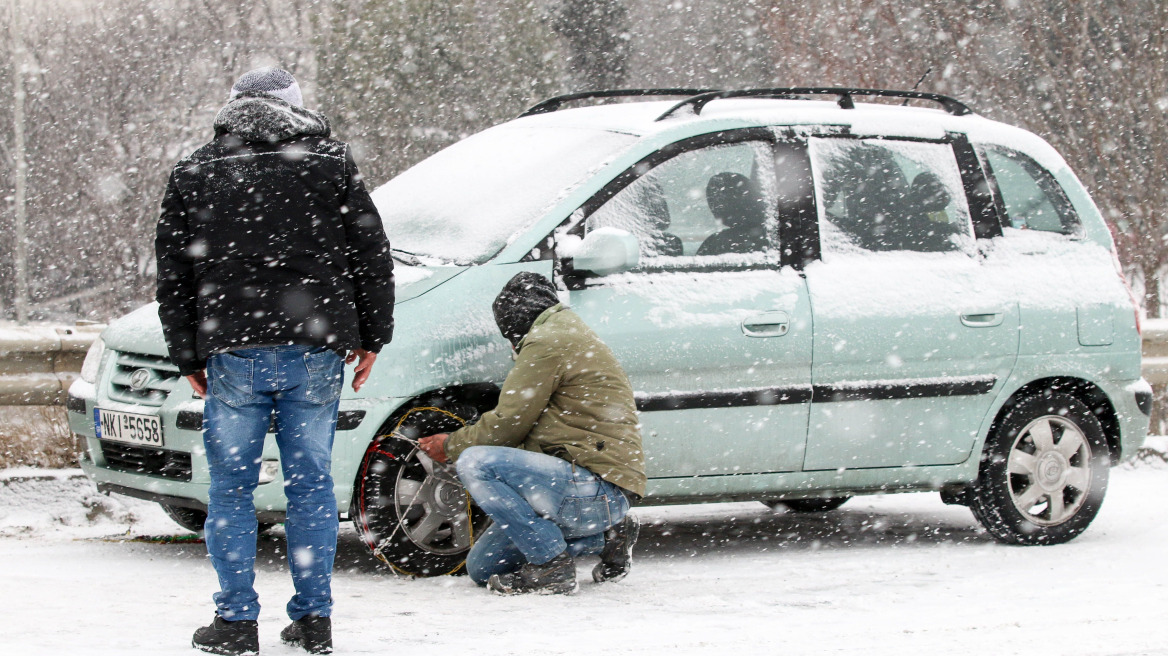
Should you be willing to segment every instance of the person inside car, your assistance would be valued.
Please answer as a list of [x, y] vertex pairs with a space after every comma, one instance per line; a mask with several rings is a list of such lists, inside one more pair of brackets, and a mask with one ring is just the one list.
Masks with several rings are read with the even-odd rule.
[[711, 177], [706, 186], [707, 202], [712, 215], [726, 227], [705, 239], [697, 251], [697, 255], [716, 255], [730, 253], [750, 253], [764, 250], [766, 245], [765, 203], [754, 182], [742, 174], [723, 171]]

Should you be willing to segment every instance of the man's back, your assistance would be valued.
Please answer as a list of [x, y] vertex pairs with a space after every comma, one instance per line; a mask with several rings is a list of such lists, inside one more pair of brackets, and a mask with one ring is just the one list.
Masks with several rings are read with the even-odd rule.
[[164, 200], [158, 235], [160, 313], [175, 360], [186, 373], [201, 367], [206, 356], [240, 347], [287, 344], [323, 346], [338, 350], [362, 348], [376, 352], [392, 333], [393, 284], [388, 242], [346, 144], [328, 138], [329, 125], [322, 115], [266, 97], [245, 95], [227, 105], [216, 119], [216, 138], [176, 165]]
[[254, 585], [257, 523], [254, 501], [267, 434], [273, 424], [287, 499], [285, 529], [288, 553], [311, 555], [289, 561], [295, 592], [286, 607], [291, 622], [280, 638], [311, 653], [331, 653], [331, 579], [338, 515], [330, 462], [346, 361], [356, 361], [352, 389], [359, 390], [392, 332], [393, 279], [388, 240], [345, 144], [329, 139], [329, 124], [323, 115], [304, 109], [299, 85], [288, 71], [263, 67], [240, 76], [215, 121], [215, 139], [175, 165], [165, 193], [156, 238], [159, 313], [171, 358], [203, 401], [204, 446], [210, 477], [205, 528], [208, 555], [219, 579], [214, 621], [194, 632], [192, 646], [216, 654], [255, 654], [258, 650], [259, 597]]

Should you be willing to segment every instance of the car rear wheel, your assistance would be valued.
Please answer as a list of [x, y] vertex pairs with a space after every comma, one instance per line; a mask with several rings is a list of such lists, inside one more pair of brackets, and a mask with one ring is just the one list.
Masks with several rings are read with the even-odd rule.
[[361, 464], [355, 485], [353, 518], [357, 530], [375, 557], [398, 572], [418, 576], [434, 576], [454, 573], [462, 569], [467, 553], [475, 540], [485, 529], [490, 520], [472, 501], [456, 476], [453, 467], [433, 461], [414, 445], [418, 438], [437, 433], [452, 432], [477, 416], [477, 412], [469, 406], [442, 407], [414, 407], [393, 422], [370, 445]]
[[978, 479], [970, 488], [968, 498], [969, 506], [981, 524], [1000, 542], [1020, 545], [1058, 544], [1069, 541], [1084, 531], [1099, 511], [1108, 483], [1110, 460], [1105, 434], [1099, 421], [1087, 406], [1070, 394], [1049, 391], [1022, 399], [1005, 413], [988, 439], [983, 453]]

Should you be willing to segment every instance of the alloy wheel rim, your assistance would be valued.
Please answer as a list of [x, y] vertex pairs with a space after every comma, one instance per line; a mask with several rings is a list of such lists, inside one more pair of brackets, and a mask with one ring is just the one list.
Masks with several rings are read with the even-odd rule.
[[1077, 425], [1061, 416], [1049, 415], [1033, 420], [1016, 435], [1007, 459], [1007, 473], [1009, 492], [1015, 508], [1029, 521], [1040, 526], [1051, 526], [1063, 523], [1077, 514], [1085, 502], [1092, 479], [1090, 464], [1090, 446], [1085, 435]]
[[415, 450], [408, 465], [400, 469], [394, 484], [393, 494], [403, 532], [414, 544], [428, 552], [438, 554], [457, 554], [467, 550], [472, 545], [472, 529], [466, 492], [449, 466], [435, 462], [419, 450]]

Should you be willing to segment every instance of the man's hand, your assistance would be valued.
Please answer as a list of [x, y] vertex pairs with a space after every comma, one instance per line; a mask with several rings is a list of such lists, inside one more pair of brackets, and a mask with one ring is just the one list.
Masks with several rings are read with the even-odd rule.
[[201, 370], [194, 374], [186, 376], [190, 384], [196, 395], [200, 398], [205, 398], [207, 393], [207, 380], [205, 370]]
[[447, 463], [447, 456], [445, 450], [445, 443], [449, 434], [437, 434], [419, 439], [419, 448], [433, 460], [440, 463]]
[[346, 365], [357, 361], [354, 371], [354, 378], [352, 384], [353, 391], [359, 391], [370, 375], [372, 367], [377, 357], [377, 353], [370, 352], [363, 349], [355, 349], [347, 354], [345, 361]]

